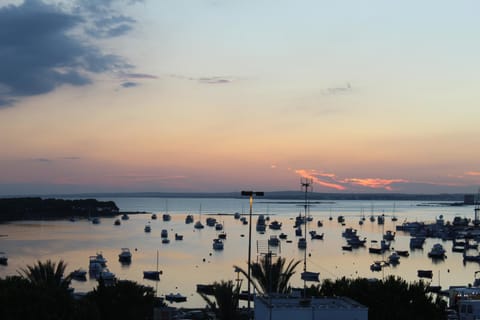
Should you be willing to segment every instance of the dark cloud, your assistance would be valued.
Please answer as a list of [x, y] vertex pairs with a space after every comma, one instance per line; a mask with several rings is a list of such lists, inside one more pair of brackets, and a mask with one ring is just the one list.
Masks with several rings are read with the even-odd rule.
[[188, 77], [180, 75], [172, 74], [168, 75], [173, 78], [182, 79], [199, 82], [199, 83], [206, 84], [225, 84], [233, 82], [234, 79], [231, 77], [210, 76], [208, 77]]
[[148, 74], [136, 73], [127, 73], [123, 75], [127, 78], [134, 79], [156, 79], [159, 77], [152, 75]]
[[122, 87], [127, 88], [135, 87], [139, 85], [138, 83], [134, 82], [125, 82], [121, 84]]
[[[0, 108], [11, 106], [22, 97], [42, 94], [50, 92], [62, 85], [82, 86], [92, 82], [92, 74], [114, 71], [127, 73], [133, 66], [125, 62], [123, 58], [113, 54], [106, 54], [88, 41], [88, 35], [93, 33], [97, 37], [112, 37], [121, 35], [131, 30], [135, 20], [129, 17], [119, 14], [113, 7], [114, 0], [95, 1], [79, 0], [70, 7], [49, 4], [39, 0], [25, 0], [22, 4], [16, 5], [11, 4], [0, 8]], [[138, 1], [127, 1], [132, 4]], [[94, 24], [89, 23], [93, 20]]]
[[231, 80], [226, 78], [220, 77], [201, 77], [203, 78], [198, 78], [198, 82], [208, 84], [223, 84], [232, 82]]

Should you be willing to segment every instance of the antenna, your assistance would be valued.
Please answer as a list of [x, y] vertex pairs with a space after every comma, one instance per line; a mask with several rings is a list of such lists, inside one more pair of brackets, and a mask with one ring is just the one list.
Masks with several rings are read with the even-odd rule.
[[[309, 191], [312, 191], [312, 179], [308, 178], [301, 178], [301, 187], [305, 194], [304, 207], [305, 213], [304, 220], [304, 224], [305, 234], [304, 233], [305, 240], [305, 244], [307, 240], [307, 210], [309, 210], [308, 196], [307, 195]], [[307, 246], [305, 246], [304, 255], [304, 266], [303, 270], [305, 275], [307, 272], [307, 268], [306, 264], [307, 258]], [[304, 279], [304, 299], [307, 299], [306, 292], [307, 285], [306, 284], [307, 279]]]

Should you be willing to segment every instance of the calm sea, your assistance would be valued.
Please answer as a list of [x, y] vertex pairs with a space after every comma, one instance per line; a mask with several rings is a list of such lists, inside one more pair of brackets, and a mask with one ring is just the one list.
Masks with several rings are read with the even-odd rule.
[[[99, 200], [113, 200], [122, 211], [144, 211], [150, 213], [130, 215], [130, 220], [122, 220], [120, 226], [114, 226], [114, 218], [102, 218], [100, 224], [96, 225], [87, 220], [67, 221], [17, 221], [0, 225], [0, 252], [5, 252], [9, 259], [7, 266], [0, 266], [0, 277], [18, 274], [18, 270], [39, 260], [65, 260], [68, 264], [68, 272], [81, 267], [88, 270], [89, 257], [101, 251], [108, 261], [107, 266], [120, 279], [127, 279], [156, 288], [159, 296], [171, 293], [180, 293], [187, 296], [188, 301], [178, 306], [201, 307], [206, 304], [196, 292], [196, 284], [207, 284], [222, 280], [236, 280], [239, 274], [235, 273], [234, 264], [245, 268], [248, 257], [248, 227], [232, 217], [235, 212], [243, 213], [248, 216], [249, 208], [248, 199], [134, 198], [99, 198]], [[463, 263], [462, 254], [451, 252], [452, 242], [443, 242], [439, 239], [427, 239], [423, 250], [412, 251], [408, 258], [401, 257], [399, 265], [387, 267], [379, 272], [371, 272], [370, 265], [377, 260], [382, 260], [382, 256], [368, 253], [368, 243], [372, 240], [381, 240], [384, 230], [395, 230], [395, 225], [407, 221], [433, 221], [442, 214], [447, 222], [457, 216], [473, 218], [473, 206], [454, 207], [408, 201], [334, 201], [329, 202], [313, 202], [309, 211], [314, 220], [308, 224], [308, 229], [324, 234], [324, 240], [308, 240], [307, 255], [307, 270], [319, 272], [321, 278], [357, 277], [380, 278], [390, 275], [396, 275], [408, 280], [417, 280], [417, 269], [433, 270], [432, 285], [441, 285], [444, 289], [451, 285], [465, 285], [473, 281], [474, 272], [480, 269], [477, 263]], [[289, 201], [268, 201], [258, 198], [253, 205], [253, 223], [257, 220], [256, 214], [267, 214], [271, 221], [276, 220], [283, 223], [282, 230], [266, 230], [265, 234], [256, 233], [254, 224], [252, 230], [252, 261], [265, 252], [256, 248], [262, 246], [272, 234], [286, 233], [291, 243], [282, 240], [277, 255], [290, 259], [304, 259], [304, 252], [298, 249], [293, 225], [295, 217], [304, 212], [302, 204]], [[346, 241], [341, 234], [346, 227], [356, 228], [361, 236], [368, 239], [367, 246], [350, 252], [341, 250]], [[205, 225], [205, 219], [211, 215], [224, 225], [227, 237], [223, 251], [212, 251], [212, 243], [219, 231]], [[447, 258], [434, 263], [426, 254], [436, 242], [442, 243], [447, 250]], [[159, 254], [159, 268], [162, 272], [161, 280], [157, 282], [143, 279], [143, 270], [155, 270], [157, 250]], [[398, 231], [392, 247], [401, 250], [409, 250], [409, 235]], [[96, 280], [89, 278], [86, 282], [73, 281], [72, 285], [76, 291], [84, 292], [96, 287]], [[118, 255], [123, 247], [129, 247], [133, 254], [132, 263], [124, 267], [118, 260]], [[193, 214], [195, 221], [201, 219], [206, 228], [196, 231], [191, 224], [184, 224], [186, 214]], [[303, 286], [300, 275], [304, 264], [300, 264], [292, 282], [293, 286]], [[367, 219], [372, 213], [376, 216], [384, 214], [386, 218], [383, 226]], [[160, 233], [162, 229], [168, 230], [170, 243], [162, 245]], [[167, 211], [172, 217], [171, 221], [162, 221], [162, 214]], [[336, 221], [339, 215], [346, 216], [345, 227]], [[152, 233], [144, 233], [145, 224], [151, 224]], [[362, 226], [358, 224], [363, 212], [367, 218]], [[183, 241], [175, 241], [175, 233], [184, 235]], [[151, 220], [151, 212], [158, 215], [158, 220]], [[323, 220], [323, 227], [317, 227], [317, 220]], [[391, 220], [392, 214], [399, 218], [396, 223]], [[245, 280], [242, 287], [247, 288]]]

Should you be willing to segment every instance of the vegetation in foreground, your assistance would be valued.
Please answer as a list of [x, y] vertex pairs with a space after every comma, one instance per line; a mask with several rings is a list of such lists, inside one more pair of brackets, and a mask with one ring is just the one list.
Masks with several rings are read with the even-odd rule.
[[[118, 281], [109, 287], [100, 281], [96, 289], [79, 299], [74, 298], [69, 288], [70, 276], [63, 276], [67, 265], [61, 260], [57, 263], [47, 260], [19, 270], [19, 275], [0, 279], [0, 319], [6, 320], [15, 319], [65, 319], [70, 320], [90, 319], [95, 320], [152, 319], [156, 300], [153, 288], [143, 286], [131, 281]], [[369, 308], [369, 320], [392, 319], [445, 319], [446, 302], [427, 291], [427, 284], [421, 281], [409, 283], [400, 278], [391, 276], [383, 280], [374, 281], [362, 278], [354, 279], [343, 278], [335, 280], [324, 280], [321, 284], [308, 287], [307, 296], [348, 296]], [[252, 282], [264, 292], [288, 293], [291, 289], [288, 281], [284, 281], [287, 275], [289, 280], [299, 262], [291, 261], [287, 265], [283, 257], [271, 262], [271, 257], [252, 264]], [[230, 281], [220, 281], [213, 284], [214, 291], [211, 295], [201, 294], [209, 306], [209, 310], [214, 312], [216, 319], [230, 319], [235, 320], [244, 319], [249, 316], [242, 313], [238, 307], [241, 284]], [[208, 319], [208, 313], [204, 311], [204, 319]], [[269, 281], [277, 285], [269, 285]]]

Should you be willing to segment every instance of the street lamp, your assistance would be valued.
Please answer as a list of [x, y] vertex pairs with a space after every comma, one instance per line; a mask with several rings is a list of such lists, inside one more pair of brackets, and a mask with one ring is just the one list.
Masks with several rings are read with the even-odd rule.
[[248, 191], [241, 191], [241, 195], [244, 196], [249, 196], [250, 211], [249, 212], [249, 232], [248, 253], [248, 306], [248, 310], [250, 311], [251, 286], [250, 281], [251, 283], [251, 254], [252, 222], [252, 213], [253, 197], [256, 196], [264, 196], [264, 192]]

